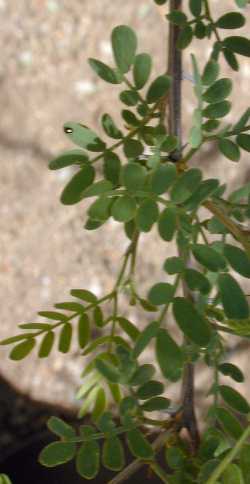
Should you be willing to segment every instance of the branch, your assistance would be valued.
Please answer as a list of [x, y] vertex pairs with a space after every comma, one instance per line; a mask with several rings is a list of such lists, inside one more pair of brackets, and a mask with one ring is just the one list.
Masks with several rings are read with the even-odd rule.
[[[182, 102], [181, 104], [182, 94], [181, 84], [182, 78], [182, 51], [176, 48], [178, 38], [180, 30], [179, 26], [169, 23], [169, 40], [168, 63], [168, 72], [172, 79], [172, 82], [169, 93], [169, 118], [168, 123], [169, 129], [169, 133], [178, 137], [180, 146], [182, 146]], [[182, 385], [182, 392], [181, 396], [182, 404], [182, 412], [179, 429], [186, 428], [191, 439], [192, 451], [194, 451], [199, 447], [200, 440], [197, 422], [194, 407], [194, 368], [193, 363], [187, 362], [184, 371], [184, 375]], [[182, 10], [182, 0], [170, 0], [170, 10]], [[175, 151], [172, 157], [178, 162], [182, 160], [182, 153], [180, 149]], [[185, 296], [189, 299], [194, 300], [185, 283], [183, 283], [183, 291]]]

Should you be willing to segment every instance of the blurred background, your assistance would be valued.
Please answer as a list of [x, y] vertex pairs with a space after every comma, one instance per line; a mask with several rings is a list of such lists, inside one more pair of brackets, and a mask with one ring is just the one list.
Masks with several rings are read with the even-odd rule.
[[[1, 309], [0, 340], [16, 333], [18, 323], [40, 321], [35, 312], [52, 309], [53, 303], [68, 300], [70, 289], [82, 287], [94, 291], [99, 297], [112, 288], [128, 242], [120, 224], [111, 221], [97, 231], [83, 231], [86, 215], [86, 203], [70, 207], [62, 206], [59, 201], [60, 193], [72, 174], [71, 168], [51, 173], [47, 167], [49, 160], [63, 150], [74, 148], [63, 134], [62, 125], [67, 121], [82, 122], [100, 132], [100, 116], [108, 111], [120, 124], [118, 95], [121, 88], [102, 82], [90, 69], [86, 58], [93, 57], [112, 64], [110, 34], [113, 27], [120, 24], [127, 24], [137, 30], [140, 51], [148, 52], [154, 56], [154, 73], [163, 73], [166, 67], [167, 47], [167, 35], [163, 8], [156, 7], [152, 0], [115, 0], [71, 0], [0, 0], [1, 48], [0, 84], [1, 91], [0, 142], [0, 164], [1, 259], [0, 263]], [[49, 359], [39, 360], [35, 350], [24, 362], [15, 363], [8, 359], [9, 348], [1, 348], [1, 375], [19, 390], [37, 400], [62, 404], [69, 408], [76, 407], [75, 393], [81, 381], [80, 374], [86, 363], [75, 345], [69, 355], [62, 355], [55, 349]], [[165, 258], [175, 252], [161, 243], [155, 231], [141, 237], [138, 262], [138, 285], [143, 296], [157, 279], [166, 280], [168, 275], [162, 273], [162, 265]], [[212, 173], [229, 183], [229, 188], [250, 180], [249, 154], [243, 152], [240, 163], [233, 163], [218, 154], [216, 146], [211, 144], [192, 160], [192, 165], [203, 166], [207, 175]], [[233, 108], [227, 119], [228, 123], [241, 115], [249, 103], [249, 87], [250, 65], [248, 58], [241, 57], [241, 71], [234, 73], [222, 62], [223, 77], [232, 77], [235, 83], [232, 96]], [[186, 74], [191, 74], [190, 53], [194, 52], [202, 68], [209, 55], [211, 47], [207, 41], [195, 42], [185, 51], [184, 68]], [[195, 104], [190, 81], [184, 81], [183, 111], [185, 132], [189, 130], [191, 114]], [[231, 342], [230, 361], [239, 363], [243, 370], [247, 370], [249, 348], [241, 347], [236, 339]], [[131, 318], [142, 327], [151, 319], [149, 315], [129, 306], [125, 298], [121, 305], [121, 313]], [[235, 10], [234, 0], [224, 2], [210, 1], [215, 19], [230, 7]], [[198, 388], [208, 387], [211, 375], [201, 368], [197, 376]], [[249, 377], [244, 387], [238, 386], [249, 397]], [[250, 7], [245, 12], [249, 20]], [[169, 394], [176, 393], [173, 386]]]

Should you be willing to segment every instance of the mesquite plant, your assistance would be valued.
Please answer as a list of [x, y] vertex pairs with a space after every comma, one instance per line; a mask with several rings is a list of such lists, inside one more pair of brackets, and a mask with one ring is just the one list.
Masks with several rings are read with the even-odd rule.
[[[229, 97], [233, 87], [231, 79], [222, 75], [220, 62], [223, 57], [232, 70], [238, 70], [240, 56], [250, 57], [250, 39], [229, 32], [245, 25], [244, 7], [249, 3], [245, 0], [234, 1], [243, 12], [229, 10], [219, 18], [214, 17], [209, 0], [155, 0], [155, 4], [168, 6], [168, 64], [166, 72], [150, 80], [152, 60], [149, 54], [137, 52], [137, 35], [129, 26], [121, 25], [113, 29], [111, 38], [115, 67], [111, 67], [96, 59], [89, 59], [90, 66], [101, 79], [121, 89], [119, 99], [126, 107], [121, 109], [122, 127], [117, 127], [110, 114], [103, 114], [101, 121], [105, 139], [86, 126], [76, 122], [66, 122], [63, 132], [78, 148], [65, 152], [50, 162], [49, 169], [54, 170], [74, 165], [77, 170], [62, 192], [61, 201], [65, 206], [82, 202], [87, 198], [94, 199], [87, 211], [86, 230], [96, 230], [111, 218], [121, 223], [128, 239], [128, 247], [112, 291], [100, 298], [85, 288], [71, 290], [72, 300], [55, 304], [55, 310], [38, 312], [47, 321], [19, 325], [21, 333], [2, 341], [1, 345], [14, 344], [10, 354], [11, 360], [22, 360], [37, 346], [39, 358], [48, 357], [55, 342], [62, 353], [69, 352], [73, 332], [77, 331], [79, 347], [90, 359], [83, 372], [83, 384], [76, 395], [82, 402], [79, 418], [91, 412], [93, 425], [79, 424], [79, 431], [58, 418], [49, 418], [48, 427], [59, 438], [42, 450], [39, 459], [42, 465], [53, 467], [75, 459], [77, 472], [85, 479], [95, 479], [102, 465], [118, 474], [109, 483], [123, 482], [143, 465], [148, 465], [161, 481], [169, 483], [250, 483], [249, 404], [229, 381], [244, 382], [244, 376], [240, 368], [226, 361], [226, 334], [248, 339], [250, 335], [250, 318], [248, 301], [237, 276], [250, 279], [250, 241], [246, 225], [250, 215], [250, 182], [229, 193], [226, 185], [217, 178], [204, 179], [202, 169], [192, 167], [192, 159], [205, 143], [217, 143], [220, 154], [231, 162], [240, 162], [241, 150], [250, 151], [250, 107], [232, 125], [225, 120], [231, 108]], [[157, 225], [159, 237], [168, 244], [176, 244], [177, 255], [162, 261], [167, 282], [156, 281], [145, 298], [136, 284], [136, 260], [141, 233], [148, 233]], [[211, 54], [201, 66], [192, 54], [192, 81], [197, 104], [192, 116], [192, 126], [187, 139], [183, 140], [181, 132], [181, 103], [182, 57], [195, 38], [202, 42], [211, 42]], [[204, 397], [213, 396], [206, 422], [197, 423], [194, 399], [194, 368], [200, 360], [209, 368], [212, 380], [211, 388], [204, 391]], [[129, 302], [152, 314], [151, 322], [139, 328], [119, 311], [119, 296], [125, 290], [129, 295]], [[180, 382], [180, 399], [172, 403], [166, 396], [168, 382]], [[140, 357], [152, 343], [154, 347], [155, 360], [150, 364], [142, 364]], [[176, 343], [170, 323], [171, 317], [183, 336], [182, 344]], [[121, 436], [125, 437], [129, 451], [135, 460], [126, 464]], [[101, 337], [91, 338], [92, 324], [104, 330]], [[158, 453], [165, 448], [165, 465], [159, 464]], [[220, 375], [229, 377], [228, 384], [221, 384]], [[162, 382], [155, 379], [156, 370], [161, 374]], [[111, 309], [105, 311], [106, 302]], [[116, 404], [117, 412], [111, 412]]]

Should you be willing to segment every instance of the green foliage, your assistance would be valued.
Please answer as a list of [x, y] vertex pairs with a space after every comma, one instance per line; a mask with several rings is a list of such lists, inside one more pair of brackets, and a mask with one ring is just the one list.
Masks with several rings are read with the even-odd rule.
[[12, 482], [6, 474], [0, 474], [0, 484], [12, 484]]
[[[232, 108], [229, 99], [233, 86], [231, 79], [220, 74], [222, 57], [233, 71], [240, 68], [238, 56], [250, 57], [250, 39], [239, 35], [227, 35], [228, 31], [244, 27], [246, 20], [244, 12], [229, 10], [215, 20], [209, 0], [189, 0], [185, 13], [165, 0], [154, 0], [154, 4], [170, 6], [166, 19], [178, 37], [173, 49], [185, 50], [195, 38], [202, 45], [209, 40], [212, 45], [211, 54], [202, 66], [192, 54], [193, 81], [196, 106], [192, 115], [190, 130], [184, 144], [175, 131], [165, 126], [165, 108], [176, 80], [166, 71], [151, 79], [153, 64], [150, 54], [138, 52], [137, 34], [129, 26], [121, 25], [112, 30], [111, 41], [115, 66], [109, 66], [97, 59], [89, 58], [89, 65], [99, 78], [119, 89], [118, 96], [121, 102], [121, 128], [107, 112], [101, 116], [102, 136], [81, 123], [67, 122], [64, 126], [65, 135], [78, 148], [65, 151], [48, 163], [51, 171], [74, 165], [76, 170], [62, 192], [60, 201], [65, 205], [72, 205], [90, 198], [84, 229], [96, 230], [112, 218], [122, 224], [129, 242], [113, 290], [100, 298], [87, 288], [71, 289], [71, 299], [56, 303], [53, 310], [38, 312], [43, 321], [19, 324], [19, 334], [1, 341], [1, 345], [11, 345], [10, 358], [18, 361], [28, 356], [37, 345], [39, 358], [45, 358], [56, 349], [62, 353], [68, 353], [74, 340], [82, 355], [89, 357], [82, 374], [82, 383], [75, 397], [81, 401], [79, 419], [91, 413], [93, 425], [80, 425], [77, 430], [59, 418], [49, 418], [48, 427], [59, 439], [43, 449], [38, 460], [48, 468], [63, 464], [75, 459], [77, 472], [86, 480], [94, 479], [102, 466], [117, 473], [126, 466], [122, 436], [134, 458], [146, 462], [162, 481], [177, 484], [205, 483], [210, 484], [250, 483], [250, 445], [246, 443], [250, 433], [248, 421], [249, 403], [235, 388], [221, 382], [221, 375], [234, 384], [244, 382], [244, 374], [239, 367], [225, 360], [227, 344], [222, 333], [250, 338], [250, 318], [248, 301], [241, 284], [241, 278], [250, 279], [250, 241], [244, 228], [250, 214], [250, 182], [229, 193], [223, 179], [206, 178], [202, 166], [193, 169], [188, 161], [205, 145], [215, 141], [223, 162], [238, 162], [243, 152], [250, 153], [250, 107], [246, 109], [238, 121], [230, 124], [223, 121]], [[166, 248], [166, 259], [163, 265], [165, 279], [153, 283], [146, 296], [140, 294], [136, 278], [137, 254], [141, 233], [146, 234], [155, 229]], [[211, 368], [211, 387], [205, 390], [212, 399], [200, 444], [195, 432], [193, 398], [190, 371], [197, 362]], [[142, 319], [139, 326], [120, 311], [120, 292], [129, 295], [129, 304], [138, 306], [147, 317]], [[183, 393], [181, 402], [170, 402], [166, 383], [182, 381]], [[158, 465], [155, 454], [166, 445], [166, 470]], [[143, 354], [150, 346], [153, 350], [153, 364], [143, 363]], [[115, 423], [109, 410], [110, 401], [116, 405], [119, 421]], [[153, 444], [149, 431], [153, 426], [160, 436]], [[176, 255], [170, 257], [167, 246], [170, 242], [176, 246]], [[244, 0], [235, 0], [237, 7], [244, 9], [248, 2]], [[0, 475], [0, 483], [9, 484], [8, 476]], [[184, 426], [189, 439], [183, 438], [181, 431]], [[178, 327], [177, 335], [172, 329]]]

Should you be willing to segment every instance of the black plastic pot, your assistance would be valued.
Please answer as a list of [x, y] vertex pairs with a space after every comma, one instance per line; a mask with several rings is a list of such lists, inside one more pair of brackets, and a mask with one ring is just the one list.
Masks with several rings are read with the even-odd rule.
[[[91, 481], [87, 481], [80, 477], [76, 472], [74, 462], [71, 462], [64, 465], [49, 469], [43, 466], [38, 463], [38, 455], [45, 445], [54, 440], [52, 435], [47, 432], [35, 437], [25, 444], [11, 451], [7, 457], [0, 463], [0, 472], [8, 475], [14, 484], [82, 484], [85, 482], [91, 482], [94, 484], [104, 484], [109, 482], [115, 475], [115, 473], [102, 468], [96, 479]], [[141, 483], [159, 484], [161, 481], [144, 466], [129, 479], [125, 482], [129, 484]]]

